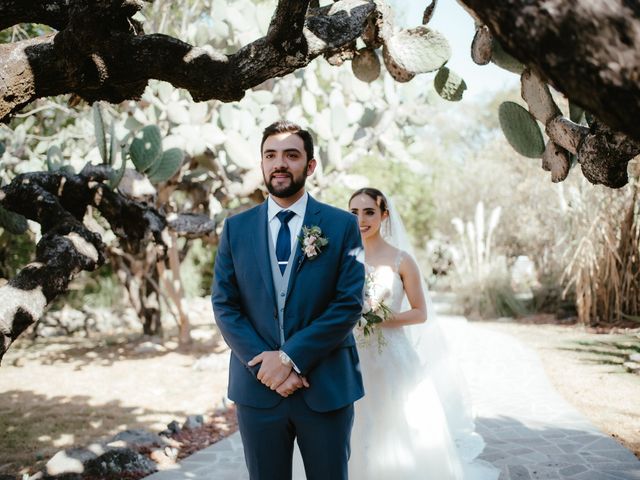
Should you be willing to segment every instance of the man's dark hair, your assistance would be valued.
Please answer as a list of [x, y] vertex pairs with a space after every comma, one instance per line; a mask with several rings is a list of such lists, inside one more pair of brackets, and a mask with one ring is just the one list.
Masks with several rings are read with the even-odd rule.
[[282, 133], [296, 133], [303, 141], [304, 148], [307, 156], [307, 162], [313, 158], [314, 158], [314, 151], [313, 140], [309, 132], [303, 129], [298, 125], [292, 122], [285, 120], [279, 120], [266, 127], [263, 132], [260, 148], [262, 156], [263, 145], [268, 137], [274, 135]]

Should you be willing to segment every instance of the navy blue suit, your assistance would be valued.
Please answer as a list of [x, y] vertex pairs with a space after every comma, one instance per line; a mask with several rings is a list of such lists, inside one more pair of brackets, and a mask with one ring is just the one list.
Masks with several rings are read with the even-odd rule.
[[[361, 316], [364, 278], [364, 266], [353, 253], [362, 246], [356, 219], [350, 213], [318, 202], [309, 196], [303, 226], [319, 226], [329, 243], [316, 258], [306, 258], [297, 242], [284, 312], [284, 344], [280, 340], [276, 302], [268, 247], [267, 202], [226, 220], [215, 260], [212, 300], [216, 321], [225, 340], [231, 349], [228, 397], [238, 405], [238, 416], [251, 480], [285, 480], [290, 477], [293, 440], [297, 436], [309, 479], [334, 480], [347, 479], [346, 464], [349, 453], [349, 438], [353, 415], [353, 402], [364, 395], [355, 342], [351, 331]], [[260, 352], [284, 350], [311, 384], [284, 399], [255, 378], [260, 366], [250, 367], [246, 364]]]

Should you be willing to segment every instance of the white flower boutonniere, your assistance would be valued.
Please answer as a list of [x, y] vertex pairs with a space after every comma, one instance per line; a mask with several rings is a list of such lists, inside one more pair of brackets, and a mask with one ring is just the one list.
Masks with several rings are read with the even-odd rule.
[[323, 236], [321, 229], [317, 226], [302, 226], [302, 234], [299, 239], [301, 243], [301, 247], [305, 256], [310, 259], [317, 257], [325, 246], [329, 243], [327, 238]]

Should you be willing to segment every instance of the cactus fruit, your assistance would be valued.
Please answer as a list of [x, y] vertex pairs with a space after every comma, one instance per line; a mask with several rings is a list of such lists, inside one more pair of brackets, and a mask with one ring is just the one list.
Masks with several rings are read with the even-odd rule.
[[381, 65], [375, 50], [367, 48], [365, 48], [358, 51], [355, 57], [352, 61], [352, 69], [355, 76], [360, 80], [369, 83], [377, 79], [381, 70]]
[[518, 104], [513, 102], [503, 102], [499, 108], [499, 121], [504, 134], [508, 141], [515, 150], [522, 155], [531, 158], [540, 158], [545, 150], [545, 146], [541, 130], [533, 116], [524, 108]]
[[463, 79], [453, 72], [452, 72], [446, 67], [442, 67], [438, 72], [434, 80], [434, 87], [439, 95], [444, 99], [450, 101], [458, 101], [462, 99], [463, 93], [467, 86]]
[[388, 55], [392, 57], [394, 63], [407, 72], [414, 74], [431, 72], [440, 69], [449, 59], [451, 55], [451, 48], [445, 37], [438, 32], [425, 26], [419, 26], [412, 29], [401, 30], [386, 40], [385, 45]]
[[472, 43], [471, 50], [471, 56], [474, 62], [479, 65], [486, 65], [491, 61], [492, 51], [493, 37], [489, 29], [486, 25], [480, 25], [476, 30]]

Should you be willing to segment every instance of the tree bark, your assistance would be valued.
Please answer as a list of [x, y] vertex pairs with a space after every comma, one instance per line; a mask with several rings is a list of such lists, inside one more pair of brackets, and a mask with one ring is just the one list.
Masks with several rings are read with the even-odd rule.
[[507, 52], [526, 65], [533, 68], [556, 89], [566, 95], [570, 100], [593, 114], [611, 128], [625, 133], [640, 141], [640, 31], [640, 3], [635, 0], [459, 0], [473, 10]]
[[138, 250], [152, 240], [160, 256], [165, 255], [166, 249], [163, 239], [167, 225], [162, 215], [153, 208], [128, 199], [112, 191], [102, 183], [108, 176], [109, 167], [103, 166], [94, 167], [88, 166], [78, 175], [55, 172], [38, 172], [18, 175], [12, 182], [0, 189], [0, 204], [6, 209], [22, 215], [40, 224], [42, 236], [36, 247], [36, 260], [24, 268], [0, 290], [0, 360], [13, 341], [42, 315], [45, 307], [55, 298], [66, 291], [72, 278], [82, 270], [93, 271], [104, 263], [104, 245], [99, 234], [91, 231], [83, 225], [82, 221], [88, 205], [93, 205], [109, 223], [122, 244], [133, 250]]
[[344, 0], [316, 10], [306, 17], [308, 1], [280, 0], [266, 37], [257, 40], [230, 55], [191, 45], [169, 36], [160, 34], [144, 34], [139, 23], [131, 18], [140, 7], [140, 2], [132, 0], [103, 0], [96, 2], [77, 0], [53, 2], [55, 14], [47, 10], [48, 2], [33, 1], [10, 1], [0, 6], [0, 27], [5, 28], [18, 21], [51, 24], [61, 30], [56, 34], [0, 46], [0, 119], [5, 121], [14, 113], [37, 98], [73, 92], [88, 101], [104, 100], [115, 103], [140, 97], [149, 79], [165, 80], [177, 87], [187, 89], [196, 101], [215, 99], [229, 102], [242, 99], [245, 91], [271, 78], [285, 75], [305, 66], [317, 56], [352, 43], [362, 32], [369, 16], [376, 9], [372, 0]]

